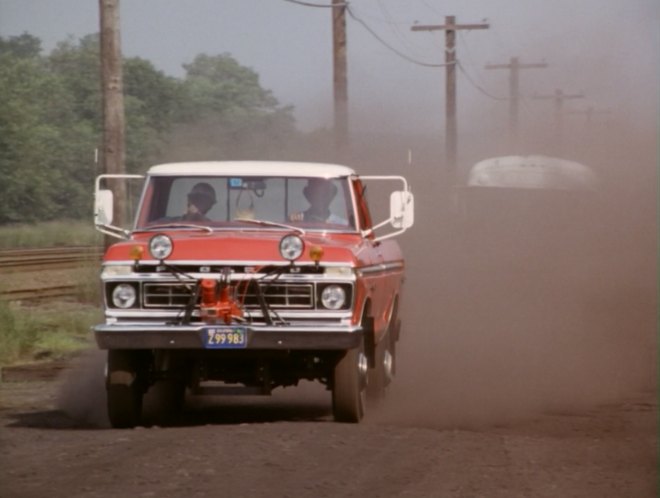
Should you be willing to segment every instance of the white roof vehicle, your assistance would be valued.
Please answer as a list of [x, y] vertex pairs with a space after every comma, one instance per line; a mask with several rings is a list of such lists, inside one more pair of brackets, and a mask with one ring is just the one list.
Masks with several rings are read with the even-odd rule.
[[483, 160], [475, 164], [470, 171], [467, 183], [468, 188], [482, 187], [491, 188], [571, 190], [594, 190], [596, 186], [596, 177], [591, 168], [578, 162], [557, 158], [539, 155], [532, 155], [528, 156], [510, 156], [496, 157]]

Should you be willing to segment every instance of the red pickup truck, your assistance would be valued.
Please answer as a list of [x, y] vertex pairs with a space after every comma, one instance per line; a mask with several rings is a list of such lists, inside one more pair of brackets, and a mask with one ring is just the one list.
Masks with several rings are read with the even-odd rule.
[[[150, 390], [157, 394], [157, 412], [166, 415], [182, 409], [186, 394], [269, 394], [277, 387], [296, 385], [302, 379], [321, 381], [332, 393], [333, 415], [336, 421], [357, 422], [363, 418], [367, 395], [382, 396], [395, 371], [395, 345], [401, 332], [398, 312], [404, 278], [404, 258], [394, 237], [413, 225], [414, 200], [405, 178], [398, 176], [358, 176], [353, 169], [340, 165], [290, 162], [232, 161], [176, 163], [153, 166], [146, 174], [133, 226], [129, 229], [113, 226], [113, 187], [137, 175], [100, 175], [95, 184], [95, 226], [102, 232], [123, 239], [108, 248], [102, 264], [105, 322], [93, 327], [97, 346], [108, 351], [106, 381], [109, 417], [113, 427], [131, 427], [142, 424], [143, 396]], [[366, 183], [379, 181], [401, 186], [390, 194], [390, 217], [374, 225], [365, 196]]]

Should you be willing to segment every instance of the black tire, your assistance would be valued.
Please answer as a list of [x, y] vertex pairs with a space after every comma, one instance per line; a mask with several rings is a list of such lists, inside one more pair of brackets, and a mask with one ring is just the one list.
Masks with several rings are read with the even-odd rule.
[[139, 353], [134, 351], [116, 350], [109, 350], [107, 362], [107, 377], [106, 381], [108, 414], [111, 426], [115, 428], [133, 428], [141, 423], [143, 388], [143, 379], [141, 373]]
[[338, 422], [357, 423], [364, 417], [366, 398], [366, 378], [367, 360], [362, 346], [344, 352], [344, 356], [339, 360], [334, 368], [332, 393], [333, 413], [334, 419]]

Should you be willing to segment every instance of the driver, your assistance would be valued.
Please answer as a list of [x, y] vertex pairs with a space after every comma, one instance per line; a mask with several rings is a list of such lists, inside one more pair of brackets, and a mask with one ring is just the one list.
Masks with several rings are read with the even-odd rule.
[[216, 197], [214, 188], [208, 183], [204, 182], [200, 182], [195, 184], [187, 196], [187, 206], [186, 213], [182, 216], [182, 220], [191, 221], [208, 221], [206, 214], [216, 202]]

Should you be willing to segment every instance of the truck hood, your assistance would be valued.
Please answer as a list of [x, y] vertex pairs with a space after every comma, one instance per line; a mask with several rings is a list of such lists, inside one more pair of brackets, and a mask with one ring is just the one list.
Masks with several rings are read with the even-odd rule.
[[[286, 261], [280, 255], [279, 244], [282, 237], [291, 232], [254, 230], [256, 231], [236, 231], [211, 233], [182, 231], [163, 232], [173, 239], [173, 251], [167, 262], [211, 261], [280, 263]], [[305, 244], [305, 249], [298, 263], [310, 263], [309, 250], [312, 246], [320, 246], [323, 250], [322, 263], [339, 263], [357, 267], [376, 263], [381, 261], [373, 261], [374, 250], [366, 250], [373, 244], [370, 240], [364, 239], [358, 234], [307, 232], [302, 238]], [[132, 260], [131, 250], [137, 246], [143, 247], [142, 261], [153, 261], [147, 245], [154, 233], [134, 234], [133, 240], [116, 243], [106, 251], [104, 262]]]

